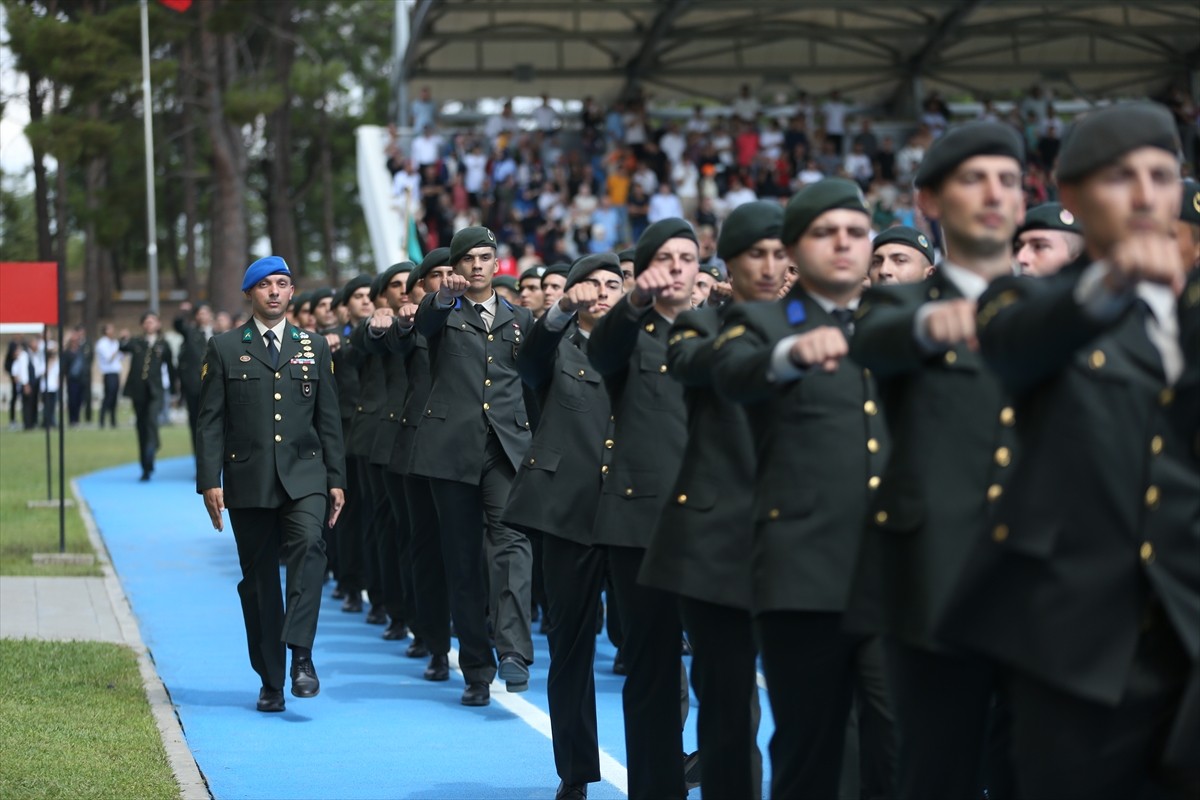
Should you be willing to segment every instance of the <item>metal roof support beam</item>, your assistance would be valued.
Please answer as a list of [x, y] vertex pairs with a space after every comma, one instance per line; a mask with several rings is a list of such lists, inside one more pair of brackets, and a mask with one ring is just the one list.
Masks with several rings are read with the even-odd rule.
[[406, 78], [411, 75], [417, 60], [420, 46], [427, 36], [431, 22], [430, 13], [439, 4], [440, 0], [419, 0], [411, 16], [410, 31], [410, 37], [403, 58], [403, 74]]
[[655, 18], [650, 30], [646, 35], [639, 50], [626, 66], [626, 79], [619, 96], [627, 99], [634, 94], [642, 77], [656, 61], [659, 47], [677, 20], [692, 4], [692, 0], [671, 0]]
[[988, 0], [971, 0], [961, 4], [946, 14], [927, 38], [921, 47], [908, 61], [901, 72], [901, 82], [891, 104], [894, 110], [901, 110], [915, 116], [919, 116], [921, 100], [920, 78], [940, 50], [971, 15]]

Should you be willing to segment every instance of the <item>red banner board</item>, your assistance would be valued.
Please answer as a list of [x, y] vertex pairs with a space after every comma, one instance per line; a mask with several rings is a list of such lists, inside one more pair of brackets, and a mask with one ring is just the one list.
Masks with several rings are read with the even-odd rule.
[[58, 264], [54, 262], [0, 262], [0, 324], [28, 324], [32, 323], [54, 325], [59, 323], [58, 292]]
[[192, 0], [159, 0], [161, 4], [174, 11], [182, 13], [187, 11], [192, 4]]

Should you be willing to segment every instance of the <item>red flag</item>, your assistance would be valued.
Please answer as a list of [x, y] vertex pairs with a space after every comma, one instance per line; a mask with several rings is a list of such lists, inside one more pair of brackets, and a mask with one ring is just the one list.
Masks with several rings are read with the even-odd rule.
[[58, 323], [58, 264], [53, 262], [0, 262], [0, 324], [36, 323], [53, 325]]
[[181, 13], [186, 12], [192, 4], [192, 0], [158, 0], [161, 4], [174, 11]]

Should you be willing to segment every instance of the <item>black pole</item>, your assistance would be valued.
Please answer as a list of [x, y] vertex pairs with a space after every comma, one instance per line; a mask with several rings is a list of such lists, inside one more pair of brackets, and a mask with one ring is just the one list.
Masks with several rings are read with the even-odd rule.
[[[63, 337], [64, 325], [63, 327], [64, 311], [61, 287], [63, 266], [61, 261], [58, 266], [58, 278], [60, 285], [58, 296], [59, 313], [58, 317], [59, 359], [59, 389], [57, 393], [58, 407], [59, 456], [59, 553], [66, 553], [65, 533], [65, 412], [66, 377], [62, 356], [65, 351]], [[76, 357], [82, 358], [82, 348]]]
[[[46, 411], [45, 404], [42, 403], [41, 422], [45, 432], [46, 473], [47, 485], [47, 501], [52, 501], [51, 452], [51, 441], [50, 428], [45, 419]], [[48, 326], [44, 324], [42, 335], [42, 349], [44, 365], [48, 363]], [[48, 386], [48, 379], [46, 367], [44, 366], [42, 379]], [[35, 392], [40, 393], [41, 389], [40, 385], [34, 387]]]

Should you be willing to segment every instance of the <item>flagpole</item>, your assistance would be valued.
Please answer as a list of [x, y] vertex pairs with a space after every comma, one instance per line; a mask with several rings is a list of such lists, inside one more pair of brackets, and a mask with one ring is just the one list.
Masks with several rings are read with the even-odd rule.
[[147, 213], [147, 241], [149, 310], [157, 314], [159, 310], [159, 287], [155, 189], [153, 140], [148, 11], [148, 0], [140, 0], [143, 86], [143, 109], [145, 148]]

